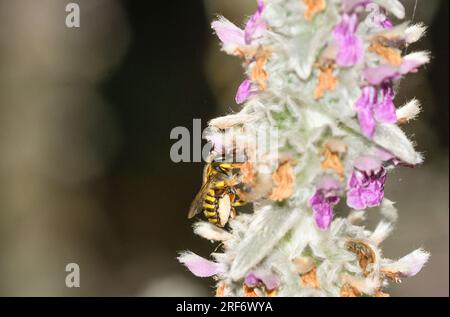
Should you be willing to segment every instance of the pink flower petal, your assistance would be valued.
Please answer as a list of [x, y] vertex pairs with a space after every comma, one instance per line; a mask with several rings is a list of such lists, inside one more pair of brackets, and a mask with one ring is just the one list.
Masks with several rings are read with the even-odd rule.
[[401, 76], [412, 72], [416, 72], [419, 67], [429, 62], [429, 58], [428, 53], [422, 52], [417, 52], [408, 55], [403, 58], [402, 64], [398, 67], [393, 66], [384, 64], [373, 68], [368, 68], [364, 70], [364, 76], [369, 83], [373, 85], [378, 85], [388, 80], [398, 80]]
[[381, 65], [379, 66], [365, 69], [363, 72], [365, 79], [372, 85], [378, 85], [388, 79], [397, 79], [400, 77], [400, 73], [398, 72], [397, 68], [394, 67], [389, 65]]
[[263, 0], [258, 0], [258, 3], [257, 10], [254, 15], [250, 18], [246, 25], [244, 33], [245, 33], [245, 40], [246, 44], [251, 44], [252, 40], [256, 37], [260, 36], [267, 27], [266, 23], [265, 22], [262, 18], [262, 14], [265, 8], [265, 5]]
[[244, 31], [226, 19], [222, 17], [218, 20], [213, 22], [211, 26], [223, 44], [232, 44], [240, 46], [245, 44]]
[[354, 167], [356, 168], [360, 171], [367, 172], [365, 173], [370, 174], [375, 171], [379, 171], [382, 166], [381, 161], [380, 159], [374, 156], [368, 155], [363, 155], [355, 159], [354, 163]]
[[379, 122], [388, 123], [397, 123], [396, 108], [393, 102], [394, 97], [394, 93], [392, 85], [384, 85], [382, 90], [383, 94], [383, 100], [375, 106], [375, 117]]
[[356, 29], [358, 20], [356, 14], [348, 15], [344, 13], [341, 23], [336, 26], [333, 33], [335, 44], [338, 48], [336, 59], [337, 65], [344, 67], [352, 66], [359, 63], [362, 59], [364, 51], [363, 48], [363, 43], [360, 37], [356, 33]]
[[361, 156], [355, 160], [354, 164], [355, 168], [347, 184], [348, 189], [347, 194], [347, 204], [348, 206], [357, 210], [363, 210], [368, 207], [375, 207], [380, 205], [384, 197], [384, 186], [386, 178], [386, 172], [381, 164], [381, 160], [374, 156]]
[[245, 102], [253, 93], [251, 89], [252, 87], [252, 81], [249, 79], [245, 79], [240, 85], [237, 91], [236, 95], [235, 100], [237, 104], [241, 104]]
[[178, 257], [178, 261], [186, 266], [195, 276], [202, 277], [210, 277], [224, 272], [224, 268], [221, 264], [214, 262], [210, 261], [199, 256], [194, 253], [189, 251], [183, 253]]
[[263, 284], [266, 288], [268, 290], [272, 290], [278, 288], [279, 284], [279, 280], [277, 276], [270, 272], [266, 272], [262, 270], [255, 270], [248, 273], [245, 278], [245, 284], [248, 286], [253, 288], [258, 286], [259, 284]]

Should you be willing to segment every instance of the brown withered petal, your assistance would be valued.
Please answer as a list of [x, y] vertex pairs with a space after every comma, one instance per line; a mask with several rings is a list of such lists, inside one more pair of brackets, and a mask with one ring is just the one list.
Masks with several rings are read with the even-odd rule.
[[225, 292], [225, 283], [220, 283], [217, 288], [216, 291], [216, 297], [223, 297]]
[[275, 185], [275, 187], [268, 198], [274, 201], [280, 201], [284, 200], [288, 198], [292, 195], [293, 191], [295, 177], [291, 163], [288, 161], [281, 164], [276, 171], [272, 176], [272, 179]]
[[337, 84], [337, 80], [333, 73], [333, 66], [332, 66], [326, 65], [328, 66], [324, 66], [320, 67], [319, 80], [317, 85], [314, 91], [314, 95], [316, 100], [322, 98], [324, 95], [326, 91], [332, 91], [336, 89]]
[[242, 177], [242, 181], [244, 184], [251, 185], [255, 182], [256, 177], [254, 172], [253, 165], [254, 164], [249, 161], [246, 161], [245, 163], [241, 165], [240, 170]]
[[381, 290], [377, 290], [374, 295], [376, 297], [390, 297], [390, 294], [382, 292]]
[[324, 170], [331, 170], [335, 171], [340, 178], [343, 179], [345, 171], [344, 172], [344, 167], [340, 158], [338, 152], [333, 151], [327, 146], [323, 152], [324, 159], [321, 163], [321, 168]]
[[267, 297], [276, 297], [277, 295], [277, 289], [272, 289], [274, 290], [268, 290], [266, 291], [267, 295]]
[[320, 284], [318, 279], [317, 276], [317, 268], [315, 267], [307, 273], [301, 275], [300, 278], [300, 282], [302, 287], [309, 287], [316, 288], [320, 288]]
[[358, 240], [349, 240], [346, 244], [348, 250], [355, 253], [357, 257], [359, 264], [362, 269], [365, 276], [369, 274], [368, 268], [369, 264], [375, 263], [376, 259], [376, 255], [371, 246], [369, 246], [366, 242]]
[[239, 57], [243, 59], [248, 62], [250, 60], [255, 56], [257, 51], [253, 48], [249, 48], [239, 47], [234, 50], [234, 55]]
[[400, 272], [397, 272], [381, 268], [380, 271], [383, 275], [385, 277], [396, 283], [401, 283], [401, 281]]
[[380, 56], [384, 59], [391, 64], [395, 66], [399, 66], [402, 62], [402, 60], [401, 51], [397, 49], [389, 47], [383, 46], [380, 42], [376, 41], [377, 42], [372, 43], [369, 48], [368, 50]]
[[265, 91], [267, 88], [267, 83], [268, 75], [265, 69], [265, 66], [271, 54], [271, 50], [267, 49], [260, 48], [257, 52], [255, 57], [256, 61], [250, 76], [252, 80], [253, 81], [257, 83], [261, 91]]
[[248, 286], [244, 284], [243, 287], [244, 298], [245, 297], [258, 297], [254, 289], [255, 288], [248, 287]]
[[325, 10], [326, 6], [326, 4], [325, 0], [303, 0], [307, 8], [306, 9], [304, 13], [304, 16], [307, 21], [311, 21], [317, 13], [321, 12], [321, 11]]
[[359, 290], [358, 290], [349, 284], [347, 283], [343, 285], [340, 290], [340, 297], [357, 297], [361, 296], [361, 294]]

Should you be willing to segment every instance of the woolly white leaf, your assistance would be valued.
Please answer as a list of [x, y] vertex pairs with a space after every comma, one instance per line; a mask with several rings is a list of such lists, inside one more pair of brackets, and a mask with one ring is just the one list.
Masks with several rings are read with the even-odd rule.
[[244, 277], [248, 270], [260, 262], [272, 249], [277, 242], [289, 231], [299, 218], [299, 212], [294, 209], [284, 209], [271, 206], [267, 206], [259, 210], [254, 217], [243, 240], [239, 244], [235, 250], [236, 256], [235, 260], [231, 263], [230, 275], [233, 280], [238, 280]]
[[412, 165], [416, 165], [422, 163], [423, 160], [422, 155], [415, 151], [413, 146], [404, 133], [398, 126], [390, 124], [378, 124], [373, 140], [377, 144], [386, 150], [390, 152], [402, 161]]
[[352, 224], [358, 224], [362, 222], [366, 219], [366, 212], [363, 210], [352, 210], [349, 214], [347, 218], [348, 221]]
[[397, 209], [394, 205], [395, 203], [386, 198], [384, 198], [380, 207], [380, 211], [383, 216], [388, 220], [391, 222], [396, 222], [398, 217], [398, 214]]
[[370, 241], [371, 240], [377, 245], [378, 245], [384, 241], [391, 232], [392, 232], [393, 228], [392, 224], [387, 222], [381, 221], [376, 228], [370, 237]]
[[300, 78], [307, 79], [310, 75], [317, 55], [327, 41], [328, 38], [334, 26], [338, 23], [339, 19], [335, 6], [328, 6], [326, 12], [322, 15], [317, 16], [311, 23], [304, 25], [303, 29], [293, 38], [288, 49], [292, 67], [294, 68]]

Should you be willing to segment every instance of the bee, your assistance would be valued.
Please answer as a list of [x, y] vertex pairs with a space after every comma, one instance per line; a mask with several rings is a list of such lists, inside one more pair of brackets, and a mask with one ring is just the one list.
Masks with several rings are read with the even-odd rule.
[[202, 211], [208, 221], [220, 227], [224, 227], [230, 217], [234, 217], [236, 214], [235, 206], [236, 207], [246, 204], [237, 196], [235, 186], [240, 184], [239, 176], [232, 172], [239, 168], [240, 164], [234, 163], [213, 162], [207, 164], [204, 169], [203, 176], [203, 184], [193, 201], [189, 209], [188, 218], [192, 218]]

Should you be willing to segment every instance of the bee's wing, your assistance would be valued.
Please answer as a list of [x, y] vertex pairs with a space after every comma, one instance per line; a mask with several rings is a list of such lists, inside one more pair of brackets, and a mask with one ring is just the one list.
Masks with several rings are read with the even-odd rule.
[[189, 210], [188, 217], [189, 219], [192, 218], [199, 213], [202, 209], [203, 202], [204, 198], [208, 191], [211, 187], [211, 183], [210, 181], [206, 181], [202, 186], [192, 202]]
[[205, 185], [208, 180], [209, 179], [211, 174], [212, 166], [211, 164], [206, 164], [203, 170], [203, 183], [201, 184]]

